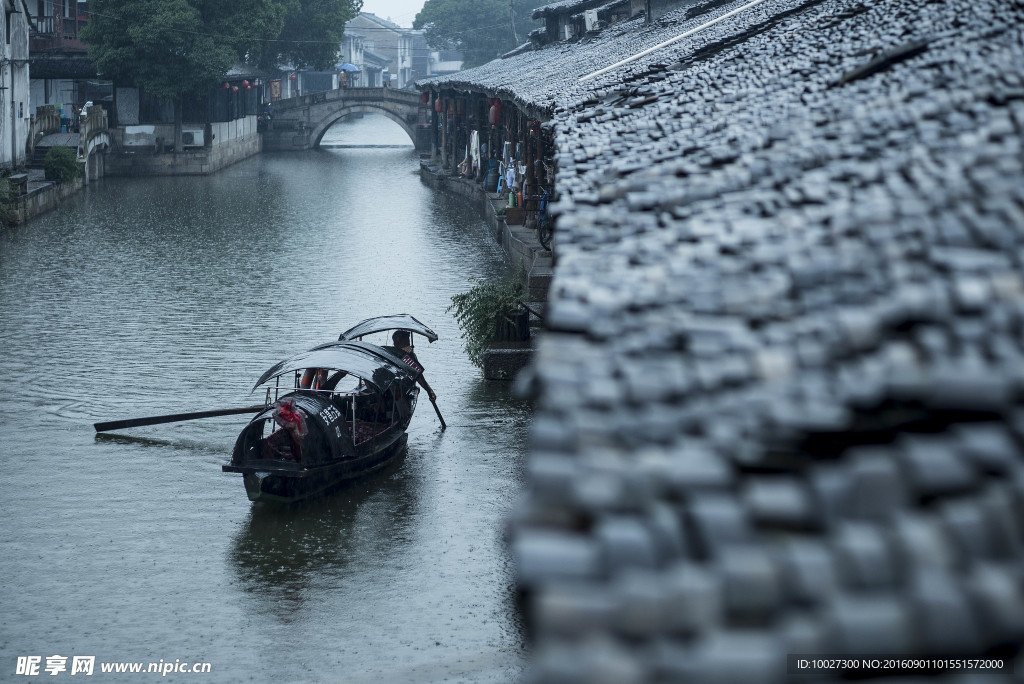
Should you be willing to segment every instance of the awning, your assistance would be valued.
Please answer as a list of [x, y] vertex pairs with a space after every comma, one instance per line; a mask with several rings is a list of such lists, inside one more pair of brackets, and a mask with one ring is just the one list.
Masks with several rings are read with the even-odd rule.
[[327, 369], [333, 371], [344, 371], [359, 378], [380, 391], [386, 390], [397, 378], [413, 378], [417, 375], [415, 371], [384, 350], [371, 344], [358, 342], [333, 342], [296, 355], [276, 364], [262, 375], [254, 386], [253, 390], [270, 380], [282, 375], [310, 368]]
[[411, 315], [405, 314], [397, 314], [368, 319], [354, 326], [340, 335], [339, 340], [351, 340], [382, 331], [402, 329], [425, 336], [429, 342], [437, 341], [438, 337], [434, 332]]

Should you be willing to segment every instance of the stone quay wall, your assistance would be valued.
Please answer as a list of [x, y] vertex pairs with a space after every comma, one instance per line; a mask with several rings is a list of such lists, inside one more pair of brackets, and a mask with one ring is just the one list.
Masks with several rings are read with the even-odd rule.
[[421, 178], [432, 188], [461, 198], [478, 211], [485, 221], [491, 236], [502, 249], [511, 266], [525, 277], [529, 300], [535, 302], [542, 302], [546, 300], [551, 278], [551, 255], [537, 241], [536, 230], [519, 225], [508, 225], [498, 211], [507, 204], [494, 193], [486, 192], [478, 182], [452, 175], [441, 169], [439, 161], [421, 162]]
[[[460, 198], [478, 211], [485, 221], [491, 236], [502, 249], [510, 265], [525, 281], [528, 300], [535, 312], [546, 301], [552, 275], [550, 253], [538, 244], [535, 230], [518, 225], [508, 225], [497, 212], [506, 203], [495, 193], [486, 192], [479, 182], [453, 175], [443, 170], [439, 160], [421, 161], [421, 177], [426, 184], [435, 190], [448, 193]], [[485, 353], [482, 371], [486, 380], [512, 381], [529, 362], [533, 354], [533, 344], [526, 342], [496, 346]], [[530, 328], [540, 328], [541, 322], [535, 313], [530, 315]]]
[[[181, 153], [158, 151], [151, 146], [133, 146], [125, 143], [124, 126], [112, 132], [112, 151], [106, 156], [105, 175], [114, 176], [207, 175], [262, 152], [262, 139], [257, 131], [256, 116], [249, 116], [238, 120], [209, 124], [214, 138], [208, 146], [186, 150]], [[159, 137], [168, 140], [173, 139], [173, 126], [161, 125], [153, 135], [170, 129], [170, 133]]]
[[[612, 65], [741, 7], [741, 2], [704, 2], [666, 14], [647, 27], [640, 18], [457, 74], [431, 87], [478, 89], [548, 109], [557, 147], [555, 262], [545, 334], [524, 387], [537, 397], [526, 501], [510, 522], [520, 590], [536, 648], [533, 682], [788, 682], [787, 654], [988, 656], [1014, 663], [1017, 674], [986, 674], [985, 681], [1020, 682], [1024, 636], [1024, 65], [1024, 3], [999, 0], [768, 0], [627, 63]], [[829, 670], [811, 679], [832, 682], [843, 673]]]
[[63, 200], [81, 190], [84, 182], [82, 177], [67, 183], [45, 182], [30, 184], [34, 186], [24, 194], [14, 199], [9, 214], [9, 219], [12, 223], [21, 224], [39, 215], [54, 209]]

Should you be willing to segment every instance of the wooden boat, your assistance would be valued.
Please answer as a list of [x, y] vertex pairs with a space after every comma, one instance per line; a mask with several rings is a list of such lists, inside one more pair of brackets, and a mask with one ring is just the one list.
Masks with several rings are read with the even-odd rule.
[[[382, 469], [403, 453], [407, 439], [406, 431], [417, 404], [419, 370], [406, 363], [393, 347], [383, 347], [360, 340], [364, 335], [398, 329], [425, 336], [432, 343], [438, 335], [410, 315], [397, 315], [368, 319], [341, 334], [338, 341], [320, 345], [276, 364], [261, 376], [253, 390], [274, 380], [274, 387], [267, 386], [266, 405], [239, 434], [230, 464], [222, 466], [224, 472], [241, 473], [250, 501], [294, 502], [322, 493], [345, 482]], [[326, 380], [318, 384], [304, 381], [317, 373]], [[289, 387], [282, 387], [282, 378], [295, 377]]]

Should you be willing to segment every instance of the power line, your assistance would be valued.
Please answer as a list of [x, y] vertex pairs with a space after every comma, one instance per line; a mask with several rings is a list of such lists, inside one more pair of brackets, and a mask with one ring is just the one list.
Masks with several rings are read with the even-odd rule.
[[[298, 40], [271, 38], [249, 37], [244, 40], [268, 43], [278, 43], [302, 45], [335, 45], [338, 41], [312, 40]], [[239, 40], [239, 36], [229, 36], [173, 27], [164, 27], [165, 30], [193, 35], [220, 39], [230, 41]], [[416, 31], [423, 31], [423, 29], [413, 29], [378, 27], [358, 27], [351, 27], [352, 35], [358, 35], [357, 32], [368, 31], [377, 31], [401, 34], [405, 32]], [[463, 30], [452, 34], [456, 36], [505, 26], [504, 22], [495, 24]], [[90, 10], [85, 13], [86, 17], [93, 15], [118, 21], [122, 21], [122, 17], [114, 15], [96, 12]], [[349, 33], [348, 23], [343, 33]]]

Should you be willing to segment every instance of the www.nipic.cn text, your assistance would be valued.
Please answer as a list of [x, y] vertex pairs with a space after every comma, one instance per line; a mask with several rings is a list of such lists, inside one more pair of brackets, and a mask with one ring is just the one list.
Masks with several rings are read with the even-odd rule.
[[209, 674], [212, 670], [212, 664], [204, 662], [182, 662], [179, 658], [169, 662], [161, 659], [157, 662], [104, 662], [96, 663], [96, 656], [70, 656], [54, 655], [50, 656], [17, 656], [15, 675], [36, 676], [43, 674], [54, 676], [61, 674], [91, 676], [97, 671], [104, 674], [157, 674], [164, 676], [174, 673]]

